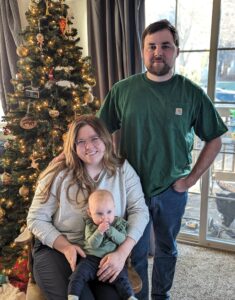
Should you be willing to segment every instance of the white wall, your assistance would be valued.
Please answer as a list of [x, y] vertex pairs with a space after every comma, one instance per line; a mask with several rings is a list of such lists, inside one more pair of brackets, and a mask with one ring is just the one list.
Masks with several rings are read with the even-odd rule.
[[[78, 30], [78, 35], [80, 38], [79, 46], [83, 47], [83, 56], [86, 56], [88, 53], [88, 49], [87, 28], [87, 1], [85, 0], [66, 0], [65, 3], [69, 6], [72, 13], [74, 17], [72, 26]], [[21, 22], [23, 29], [27, 24], [27, 22], [25, 17], [25, 13], [28, 8], [30, 1], [31, 0], [17, 0], [18, 2], [20, 12]]]

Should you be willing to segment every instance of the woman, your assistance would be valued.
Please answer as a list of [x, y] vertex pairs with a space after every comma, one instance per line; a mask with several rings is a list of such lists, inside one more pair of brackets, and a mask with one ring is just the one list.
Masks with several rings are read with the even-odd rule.
[[77, 257], [84, 256], [83, 247], [84, 217], [86, 212], [88, 196], [96, 189], [106, 189], [114, 194], [116, 215], [127, 218], [128, 224], [127, 238], [115, 251], [105, 256], [101, 261], [99, 270], [97, 274], [99, 280], [89, 283], [82, 294], [81, 299], [86, 300], [95, 299], [99, 300], [110, 299], [120, 299], [114, 288], [106, 282], [113, 281], [122, 269], [129, 254], [134, 246], [141, 236], [149, 219], [148, 211], [138, 176], [128, 162], [120, 159], [114, 154], [111, 137], [101, 120], [92, 115], [85, 115], [77, 118], [70, 126], [64, 147], [64, 159], [50, 166], [41, 174], [35, 194], [27, 219], [28, 228], [36, 237], [33, 255], [34, 261], [34, 276], [38, 285], [43, 291], [47, 299], [54, 300], [67, 299], [67, 288], [70, 276], [76, 265]]

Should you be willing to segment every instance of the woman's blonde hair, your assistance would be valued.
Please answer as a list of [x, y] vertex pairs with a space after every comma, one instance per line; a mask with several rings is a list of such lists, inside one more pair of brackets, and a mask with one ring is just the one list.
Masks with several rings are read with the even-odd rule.
[[[60, 171], [65, 170], [62, 182], [69, 173], [73, 174], [72, 175], [72, 179], [70, 183], [66, 192], [69, 201], [75, 200], [69, 198], [69, 189], [72, 185], [77, 184], [79, 188], [78, 189], [77, 196], [80, 190], [84, 193], [85, 202], [87, 202], [87, 198], [96, 188], [95, 182], [92, 180], [84, 166], [84, 162], [78, 157], [76, 150], [76, 145], [75, 143], [80, 129], [87, 125], [93, 128], [99, 138], [101, 139], [105, 146], [105, 150], [102, 163], [104, 170], [110, 176], [114, 176], [116, 172], [117, 167], [123, 163], [123, 160], [115, 154], [112, 141], [112, 137], [101, 120], [93, 115], [81, 115], [74, 120], [71, 124], [68, 131], [65, 142], [64, 147], [64, 159], [61, 161], [50, 165], [43, 171], [39, 177], [39, 180], [43, 179], [46, 176], [51, 173], [49, 181], [43, 191], [47, 196], [44, 202], [48, 200], [50, 188], [54, 180]], [[59, 199], [60, 188], [57, 192], [57, 196]], [[86, 203], [77, 203], [82, 206]]]

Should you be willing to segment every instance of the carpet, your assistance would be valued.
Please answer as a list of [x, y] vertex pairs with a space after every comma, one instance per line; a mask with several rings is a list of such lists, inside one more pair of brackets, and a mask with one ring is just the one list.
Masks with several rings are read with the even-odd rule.
[[[179, 254], [173, 286], [171, 290], [171, 299], [175, 300], [235, 300], [235, 255], [234, 253], [194, 246], [178, 243]], [[149, 270], [151, 273], [153, 260], [152, 257], [149, 261]]]
[[21, 292], [20, 292], [18, 288], [16, 288], [9, 283], [7, 283], [0, 286], [0, 300], [26, 300], [26, 296], [25, 293]]

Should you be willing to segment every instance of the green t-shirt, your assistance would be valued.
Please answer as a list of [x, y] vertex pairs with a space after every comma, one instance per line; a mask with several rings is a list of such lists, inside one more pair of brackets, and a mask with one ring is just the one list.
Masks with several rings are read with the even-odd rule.
[[220, 136], [227, 131], [226, 127], [209, 98], [201, 88], [188, 79], [180, 75], [174, 75], [170, 80], [163, 82], [155, 82], [148, 79], [145, 73], [132, 76], [115, 84], [107, 96], [103, 105], [98, 113], [98, 115], [105, 123], [111, 133], [121, 128], [121, 142], [120, 147], [121, 155], [128, 159], [140, 177], [144, 192], [147, 197], [150, 197], [160, 193], [168, 188], [177, 179], [186, 175], [190, 172], [191, 158], [191, 152], [193, 148], [194, 136], [194, 132], [202, 141], [209, 141]]

